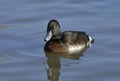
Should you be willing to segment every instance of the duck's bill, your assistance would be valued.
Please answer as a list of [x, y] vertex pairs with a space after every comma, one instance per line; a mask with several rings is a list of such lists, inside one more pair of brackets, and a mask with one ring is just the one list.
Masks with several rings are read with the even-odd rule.
[[52, 31], [49, 31], [46, 36], [45, 39], [45, 41], [49, 41], [51, 39], [52, 35]]

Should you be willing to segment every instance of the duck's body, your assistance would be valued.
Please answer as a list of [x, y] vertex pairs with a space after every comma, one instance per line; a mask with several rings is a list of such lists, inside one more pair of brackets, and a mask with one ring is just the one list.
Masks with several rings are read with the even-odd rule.
[[45, 41], [47, 41], [47, 43], [46, 43], [44, 48], [46, 51], [57, 52], [72, 52], [79, 51], [90, 46], [91, 46], [91, 45], [93, 41], [93, 39], [84, 32], [76, 31], [69, 31], [61, 32], [60, 30], [60, 26], [58, 22], [59, 21], [53, 20], [51, 20], [48, 24], [47, 33], [47, 37], [46, 35]]

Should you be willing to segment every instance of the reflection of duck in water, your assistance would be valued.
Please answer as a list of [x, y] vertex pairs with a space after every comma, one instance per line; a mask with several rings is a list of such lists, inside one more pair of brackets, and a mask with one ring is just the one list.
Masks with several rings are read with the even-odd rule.
[[46, 53], [47, 58], [48, 56], [47, 62], [49, 69], [48, 67], [47, 72], [48, 80], [53, 81], [58, 81], [59, 79], [60, 74], [60, 70], [61, 66], [60, 59], [59, 55], [53, 54], [48, 54]]
[[63, 57], [71, 59], [75, 59], [76, 60], [80, 58], [81, 55], [82, 57], [82, 55], [85, 50], [86, 49], [82, 50], [81, 52], [77, 53], [72, 53], [74, 54], [70, 53], [57, 53], [49, 52], [45, 51], [46, 57], [48, 58], [47, 61], [48, 67], [47, 72], [48, 80], [53, 81], [58, 81], [59, 80], [61, 65], [60, 58]]
[[47, 41], [47, 42], [44, 48], [46, 51], [57, 52], [71, 52], [69, 53], [82, 50], [83, 48], [87, 48], [87, 47], [91, 46], [91, 45], [94, 41], [93, 39], [84, 32], [74, 31], [69, 31], [61, 32], [60, 27], [60, 25], [57, 20], [51, 20], [48, 24], [47, 33], [47, 37], [46, 35], [45, 41]]

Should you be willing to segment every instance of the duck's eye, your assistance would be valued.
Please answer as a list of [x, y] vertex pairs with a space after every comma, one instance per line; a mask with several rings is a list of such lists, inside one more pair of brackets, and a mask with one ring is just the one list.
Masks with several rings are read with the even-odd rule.
[[55, 26], [52, 28], [55, 29]]

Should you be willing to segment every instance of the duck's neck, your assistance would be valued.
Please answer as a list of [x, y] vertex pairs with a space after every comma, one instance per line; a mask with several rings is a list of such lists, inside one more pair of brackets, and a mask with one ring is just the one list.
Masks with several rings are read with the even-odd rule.
[[53, 36], [52, 39], [60, 39], [62, 35], [61, 32], [60, 34]]

